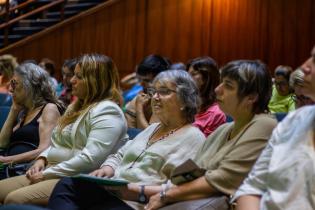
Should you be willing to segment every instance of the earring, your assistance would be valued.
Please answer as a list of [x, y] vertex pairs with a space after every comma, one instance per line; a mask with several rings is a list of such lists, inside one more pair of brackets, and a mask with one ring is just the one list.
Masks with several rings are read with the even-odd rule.
[[181, 107], [180, 110], [183, 111], [184, 111], [185, 107]]

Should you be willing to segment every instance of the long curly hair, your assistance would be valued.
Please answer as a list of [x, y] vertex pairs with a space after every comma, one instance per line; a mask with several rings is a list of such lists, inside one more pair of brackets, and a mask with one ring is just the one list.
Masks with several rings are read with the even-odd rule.
[[16, 68], [14, 72], [21, 77], [23, 86], [28, 95], [32, 100], [33, 104], [35, 108], [44, 105], [48, 103], [52, 103], [57, 104], [58, 108], [62, 108], [63, 106], [62, 102], [58, 100], [55, 91], [52, 86], [51, 83], [50, 78], [47, 72], [39, 66], [31, 63], [25, 63], [20, 65]]

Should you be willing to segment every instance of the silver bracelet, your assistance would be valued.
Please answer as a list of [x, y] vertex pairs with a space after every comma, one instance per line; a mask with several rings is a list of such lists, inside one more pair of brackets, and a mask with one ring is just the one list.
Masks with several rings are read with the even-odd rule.
[[162, 184], [161, 188], [162, 186], [162, 188], [160, 192], [160, 200], [163, 202], [167, 201], [166, 200], [166, 192], [167, 188], [166, 190], [166, 184]]

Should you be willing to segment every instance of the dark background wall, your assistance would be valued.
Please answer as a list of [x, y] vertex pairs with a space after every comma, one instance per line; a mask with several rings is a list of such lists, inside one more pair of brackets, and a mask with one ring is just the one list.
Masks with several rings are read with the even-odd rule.
[[1, 54], [10, 53], [18, 57], [19, 61], [32, 58], [38, 60], [45, 56], [56, 61], [59, 68], [64, 60], [84, 53], [97, 52], [111, 56], [115, 61], [122, 75], [132, 72], [136, 64], [147, 54], [156, 53], [166, 56], [172, 60], [185, 62], [189, 59], [197, 56], [208, 55], [217, 60], [220, 65], [235, 59], [261, 59], [269, 65], [271, 72], [279, 64], [290, 65], [295, 68], [303, 62], [309, 55], [311, 48], [315, 43], [315, 0], [310, 0], [110, 0], [108, 3], [81, 16], [31, 38], [12, 47], [0, 50]]

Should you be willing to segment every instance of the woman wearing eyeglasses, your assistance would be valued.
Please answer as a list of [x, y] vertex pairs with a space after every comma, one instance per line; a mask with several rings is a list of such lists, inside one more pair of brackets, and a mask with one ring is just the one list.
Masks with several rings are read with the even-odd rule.
[[[110, 209], [114, 208], [123, 209], [132, 209], [129, 205], [136, 206], [141, 206], [148, 201], [149, 196], [160, 191], [167, 183], [174, 168], [186, 160], [195, 156], [197, 151], [204, 141], [204, 135], [200, 130], [192, 125], [198, 106], [198, 93], [197, 88], [193, 80], [186, 71], [178, 70], [173, 70], [160, 73], [153, 81], [153, 88], [147, 89], [152, 98], [152, 109], [155, 115], [159, 117], [160, 123], [153, 123], [124, 146], [115, 154], [107, 158], [100, 169], [93, 172], [91, 175], [102, 177], [110, 177], [114, 179], [123, 179], [132, 183], [125, 187], [110, 188], [87, 182], [66, 178], [61, 180], [57, 185], [51, 197], [49, 204], [49, 208], [55, 210], [67, 209], [68, 210], [86, 208], [97, 209], [97, 206], [103, 206], [103, 209]], [[128, 205], [123, 200], [129, 200]], [[111, 194], [115, 192], [116, 197]]]
[[268, 106], [271, 113], [287, 113], [291, 111], [295, 110], [295, 103], [293, 99], [292, 100], [293, 90], [289, 85], [290, 75], [292, 72], [292, 68], [288, 66], [284, 66], [280, 65], [275, 70], [274, 84], [272, 92], [272, 96], [269, 102]]
[[226, 114], [232, 117], [234, 121], [230, 123], [223, 124], [212, 133], [198, 152], [195, 160], [198, 165], [206, 170], [205, 174], [198, 178], [179, 185], [174, 185], [170, 188], [155, 195], [151, 196], [150, 201], [145, 209], [152, 210], [160, 209], [167, 210], [190, 210], [194, 209], [221, 210], [229, 209], [228, 201], [228, 197], [234, 193], [248, 173], [263, 149], [266, 145], [269, 138], [276, 123], [272, 116], [265, 114], [271, 93], [271, 78], [265, 65], [259, 61], [241, 60], [230, 62], [220, 69], [221, 77], [221, 82], [215, 89], [217, 100], [220, 107]]
[[[17, 154], [8, 156], [0, 156], [0, 162], [4, 164], [24, 162], [28, 162], [34, 159], [50, 145], [50, 140], [53, 128], [55, 127], [59, 118], [63, 111], [63, 105], [58, 101], [49, 81], [49, 76], [43, 69], [36, 65], [28, 63], [29, 64], [23, 64], [17, 67], [11, 80], [9, 89], [13, 98], [13, 105], [12, 105], [6, 121], [1, 130], [0, 137], [0, 147], [5, 148], [22, 141], [34, 145], [34, 149], [29, 151], [25, 151], [23, 144], [16, 146]], [[3, 173], [1, 178], [6, 177]]]

